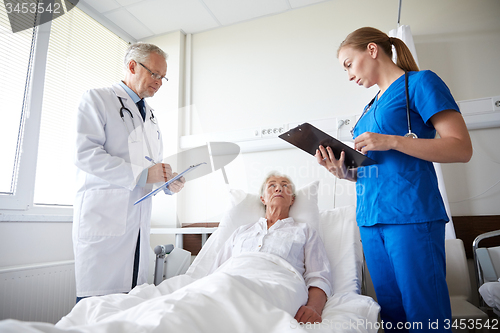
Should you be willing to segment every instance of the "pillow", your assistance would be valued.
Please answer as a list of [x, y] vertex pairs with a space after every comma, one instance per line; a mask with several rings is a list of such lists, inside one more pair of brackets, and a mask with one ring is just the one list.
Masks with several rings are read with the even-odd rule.
[[319, 225], [320, 236], [325, 246], [326, 252], [331, 265], [332, 272], [333, 292], [338, 293], [354, 292], [360, 294], [361, 290], [361, 282], [363, 259], [363, 253], [359, 230], [356, 221], [356, 207], [353, 205], [333, 209], [320, 212], [320, 227]]
[[[218, 241], [216, 247], [216, 252], [220, 249], [224, 243], [238, 227], [248, 224], [257, 222], [261, 217], [265, 217], [265, 209], [260, 199], [260, 195], [247, 193], [241, 190], [236, 190], [232, 189], [230, 192], [230, 207], [223, 216], [219, 225], [218, 232], [219, 230]], [[309, 224], [314, 229], [319, 230], [319, 212], [317, 200], [319, 181], [315, 181], [307, 185], [296, 191], [296, 198], [290, 209], [290, 215], [296, 222]]]

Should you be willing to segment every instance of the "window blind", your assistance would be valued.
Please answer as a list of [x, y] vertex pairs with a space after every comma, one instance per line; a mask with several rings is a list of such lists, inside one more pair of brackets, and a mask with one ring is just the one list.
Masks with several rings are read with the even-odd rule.
[[109, 86], [123, 79], [123, 60], [128, 43], [120, 38], [76, 7], [52, 22], [47, 58], [46, 71], [36, 175], [34, 200], [35, 204], [54, 205], [72, 205], [75, 194], [75, 168], [73, 163], [75, 127], [74, 123], [78, 104], [83, 93], [88, 89]]
[[[23, 129], [24, 108], [28, 97], [30, 73], [32, 65], [32, 49], [35, 43], [36, 30], [35, 25], [36, 17], [31, 17], [32, 21], [29, 25], [33, 27], [16, 33], [12, 32], [4, 1], [0, 0], [0, 58], [3, 62], [0, 83], [0, 109], [2, 119], [0, 123], [0, 194], [14, 194], [18, 155], [20, 151]], [[29, 16], [18, 16], [17, 19], [30, 20]]]

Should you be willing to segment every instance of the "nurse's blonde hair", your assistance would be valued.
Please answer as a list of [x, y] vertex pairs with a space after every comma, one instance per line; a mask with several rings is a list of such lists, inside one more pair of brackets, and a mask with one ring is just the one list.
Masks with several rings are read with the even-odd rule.
[[349, 34], [346, 38], [340, 45], [337, 52], [337, 59], [340, 51], [343, 47], [351, 47], [360, 51], [365, 51], [369, 43], [376, 43], [383, 51], [387, 55], [392, 59], [393, 52], [392, 51], [392, 46], [394, 46], [396, 51], [397, 59], [396, 65], [402, 69], [408, 71], [420, 71], [410, 51], [406, 45], [401, 39], [390, 37], [385, 33], [375, 28], [369, 27], [364, 27], [356, 30]]

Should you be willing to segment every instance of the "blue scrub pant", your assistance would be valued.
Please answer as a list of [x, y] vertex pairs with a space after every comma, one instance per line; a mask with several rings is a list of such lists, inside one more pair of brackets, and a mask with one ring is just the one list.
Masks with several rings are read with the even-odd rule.
[[[451, 309], [446, 277], [445, 232], [445, 221], [408, 224], [383, 224], [366, 227], [360, 227], [360, 232], [367, 265], [372, 279], [378, 302], [381, 307], [381, 318], [385, 332], [452, 332], [443, 328], [451, 326]], [[436, 330], [436, 322], [439, 328]]]

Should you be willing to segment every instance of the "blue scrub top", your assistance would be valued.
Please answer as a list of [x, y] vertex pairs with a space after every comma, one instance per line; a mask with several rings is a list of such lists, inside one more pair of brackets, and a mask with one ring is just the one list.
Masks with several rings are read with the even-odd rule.
[[[394, 150], [388, 151], [371, 151], [366, 154], [379, 164], [358, 168], [356, 187], [357, 195], [357, 221], [359, 226], [369, 226], [377, 224], [397, 224], [416, 223], [442, 220], [449, 221], [438, 186], [438, 182], [432, 162], [425, 161]], [[459, 112], [459, 108], [446, 84], [433, 71], [408, 72], [408, 82], [410, 101], [410, 115], [412, 132], [417, 134], [419, 138], [433, 139], [437, 132], [429, 120], [436, 113], [446, 110], [455, 110]], [[405, 84], [404, 74], [385, 91], [381, 98], [376, 100], [360, 119], [354, 129], [354, 138], [365, 132], [404, 136], [408, 131], [406, 111]]]

